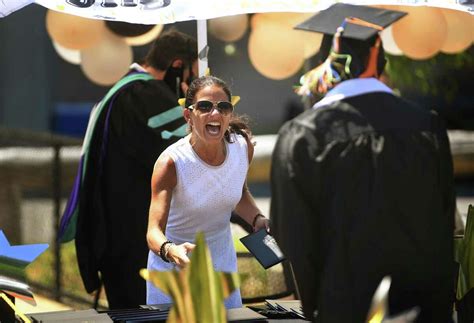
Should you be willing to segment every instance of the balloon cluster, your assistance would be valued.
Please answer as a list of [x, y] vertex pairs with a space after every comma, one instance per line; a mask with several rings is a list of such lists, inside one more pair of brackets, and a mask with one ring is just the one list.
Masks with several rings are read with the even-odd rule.
[[[406, 11], [408, 15], [381, 33], [384, 48], [386, 52], [392, 55], [405, 55], [410, 58], [418, 60], [431, 58], [440, 52], [451, 54], [461, 52], [471, 46], [474, 40], [474, 16], [462, 11], [424, 6], [409, 6], [379, 5], [375, 7], [384, 7], [388, 9]], [[270, 79], [281, 80], [292, 76], [300, 70], [305, 60], [318, 52], [322, 38], [321, 34], [295, 30], [294, 26], [312, 16], [315, 13], [260, 13], [252, 15], [250, 23], [250, 33], [248, 43], [248, 53], [251, 63], [259, 73]], [[240, 39], [246, 32], [248, 24], [248, 15], [239, 15], [209, 20], [209, 31], [211, 35], [225, 42], [233, 42]]]
[[[253, 15], [250, 22], [251, 31], [248, 42], [248, 53], [252, 64], [259, 73], [268, 78], [278, 80], [284, 79], [290, 77], [299, 71], [303, 64], [305, 59], [310, 57], [319, 51], [322, 35], [303, 31], [298, 31], [293, 29], [294, 25], [310, 17], [311, 13], [306, 14], [300, 13], [262, 13]], [[242, 38], [246, 33], [249, 23], [248, 15], [238, 15], [212, 19], [209, 22], [209, 33], [218, 39], [229, 43], [234, 42]]]
[[133, 58], [132, 46], [140, 46], [146, 44], [156, 38], [163, 29], [163, 25], [141, 25], [119, 22], [90, 19], [49, 10], [46, 16], [46, 27], [55, 49], [59, 56], [70, 63], [79, 65], [86, 77], [94, 83], [104, 86], [112, 85], [120, 79], [128, 70]]
[[[58, 55], [72, 64], [79, 64], [84, 73], [91, 81], [104, 86], [113, 84], [126, 73], [133, 58], [131, 46], [138, 46], [146, 44], [158, 36], [164, 26], [138, 25], [118, 22], [89, 19], [49, 10], [46, 19], [47, 29]], [[474, 17], [468, 13], [450, 9], [422, 6], [406, 6], [384, 5], [379, 7], [408, 12], [407, 16], [382, 32], [383, 45], [386, 52], [393, 55], [404, 55], [413, 59], [428, 59], [440, 52], [452, 54], [460, 52], [471, 46], [474, 40]], [[281, 80], [292, 76], [300, 70], [305, 60], [318, 52], [322, 38], [322, 34], [293, 30], [294, 26], [310, 17], [314, 13], [259, 13], [253, 15], [250, 24], [250, 34], [248, 42], [248, 52], [251, 63], [259, 73], [270, 79]], [[218, 39], [230, 43], [237, 41], [245, 35], [249, 24], [249, 16], [244, 14], [213, 19], [209, 20], [209, 33]]]
[[384, 50], [391, 55], [405, 55], [412, 59], [419, 60], [428, 59], [434, 56], [440, 52], [451, 54], [462, 52], [471, 46], [474, 41], [474, 16], [466, 12], [442, 8], [422, 6], [393, 6], [385, 5], [380, 7], [407, 12], [409, 14], [382, 32], [382, 38]]

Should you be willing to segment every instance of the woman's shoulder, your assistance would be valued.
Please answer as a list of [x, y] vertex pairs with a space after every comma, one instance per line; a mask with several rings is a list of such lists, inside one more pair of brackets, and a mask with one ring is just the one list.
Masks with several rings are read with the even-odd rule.
[[187, 135], [176, 142], [167, 147], [163, 152], [162, 155], [165, 154], [169, 156], [174, 160], [176, 160], [177, 159], [179, 155], [181, 155], [186, 152], [189, 148], [189, 135]]
[[235, 144], [240, 147], [240, 149], [248, 155], [249, 161], [251, 161], [253, 157], [254, 149], [253, 143], [252, 142], [250, 137], [235, 133], [231, 133], [231, 137], [233, 144]]
[[181, 138], [177, 141], [166, 148], [165, 151], [170, 150], [177, 150], [182, 149], [188, 145], [189, 145], [189, 135], [185, 135], [187, 136]]
[[153, 187], [157, 187], [161, 189], [169, 188], [173, 189], [176, 185], [176, 168], [175, 163], [171, 156], [163, 152], [159, 157], [155, 163], [153, 171], [152, 182]]
[[246, 145], [249, 139], [243, 135], [238, 133], [234, 133], [234, 132], [230, 134], [231, 143], [236, 143], [240, 145], [246, 144], [244, 145]]

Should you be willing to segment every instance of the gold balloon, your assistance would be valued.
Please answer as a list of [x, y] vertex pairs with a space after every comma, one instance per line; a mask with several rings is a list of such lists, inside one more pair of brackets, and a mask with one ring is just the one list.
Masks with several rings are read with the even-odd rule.
[[64, 47], [71, 49], [84, 49], [93, 46], [99, 42], [103, 36], [106, 30], [105, 23], [103, 20], [90, 19], [81, 17], [58, 12], [49, 9], [46, 16], [46, 27], [49, 35], [53, 41]]
[[324, 34], [300, 30], [295, 30], [294, 27], [314, 15], [314, 13], [298, 13], [279, 12], [275, 13], [262, 13], [253, 15], [251, 22], [251, 29], [257, 29], [268, 24], [278, 24], [287, 29], [287, 32], [293, 33], [295, 37], [300, 37], [303, 45], [300, 49], [303, 51], [305, 59], [314, 55], [319, 51], [323, 35]]
[[88, 48], [81, 51], [81, 68], [87, 78], [88, 78], [95, 83], [106, 86], [111, 85], [118, 81], [121, 77], [125, 75], [128, 70], [133, 58], [133, 54], [130, 46], [123, 39], [117, 36], [108, 31], [100, 43], [93, 47]]
[[209, 20], [209, 30], [210, 34], [220, 40], [227, 42], [233, 42], [238, 40], [243, 37], [247, 29], [248, 25], [248, 16], [245, 14], [240, 15], [228, 16]]
[[277, 23], [288, 26], [289, 28], [293, 28], [298, 24], [304, 21], [316, 13], [303, 13], [281, 12], [273, 12], [271, 13], [259, 13], [252, 16], [250, 24], [252, 29], [258, 28], [260, 24], [270, 23]]
[[323, 36], [323, 34], [313, 32], [298, 30], [293, 31], [298, 34], [302, 39], [303, 45], [303, 51], [304, 57], [305, 59], [309, 58], [314, 55], [319, 51], [321, 44]]
[[398, 5], [386, 4], [382, 5], [370, 5], [368, 6], [381, 9], [394, 10], [403, 11]]
[[250, 61], [259, 73], [270, 79], [280, 80], [290, 77], [300, 70], [304, 62], [303, 43], [301, 37], [294, 37], [294, 32], [290, 29], [277, 23], [266, 23], [258, 28], [252, 30], [249, 39], [248, 49]]
[[407, 12], [409, 14], [393, 24], [392, 30], [394, 39], [399, 48], [407, 56], [413, 59], [427, 59], [437, 54], [446, 39], [447, 31], [447, 25], [446, 20], [440, 9], [431, 7], [416, 7], [400, 6], [399, 10]]
[[141, 46], [149, 43], [158, 37], [160, 33], [161, 33], [163, 29], [163, 25], [157, 24], [151, 30], [144, 34], [138, 36], [132, 37], [126, 37], [124, 38], [126, 43], [132, 46]]
[[259, 25], [264, 18], [264, 14], [262, 13], [257, 13], [252, 15], [251, 14], [250, 23], [250, 27], [253, 31], [253, 29], [257, 29]]
[[474, 17], [468, 13], [455, 10], [443, 9], [442, 12], [446, 20], [447, 24], [447, 35], [445, 40], [441, 48], [441, 52], [452, 54], [461, 52], [468, 48], [471, 44], [474, 37], [474, 25], [472, 22], [474, 19]]

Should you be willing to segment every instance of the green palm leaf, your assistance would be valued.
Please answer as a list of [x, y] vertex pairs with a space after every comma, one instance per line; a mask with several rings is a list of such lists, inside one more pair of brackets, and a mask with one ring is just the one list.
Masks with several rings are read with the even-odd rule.
[[195, 242], [196, 246], [192, 253], [189, 265], [179, 272], [175, 270], [167, 272], [151, 271], [144, 269], [140, 270], [140, 275], [145, 279], [151, 281], [153, 284], [171, 297], [173, 301], [173, 306], [168, 317], [168, 322], [184, 322], [188, 323], [203, 322], [226, 322], [226, 313], [224, 305], [224, 299], [230, 295], [233, 291], [239, 287], [240, 283], [239, 277], [237, 273], [229, 273], [215, 272], [213, 267], [210, 253], [205, 241], [204, 233], [197, 233]]

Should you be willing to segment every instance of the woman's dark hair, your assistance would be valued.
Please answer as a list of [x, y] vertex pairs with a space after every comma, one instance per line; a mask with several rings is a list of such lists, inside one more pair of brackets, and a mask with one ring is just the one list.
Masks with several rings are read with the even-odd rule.
[[[212, 86], [216, 86], [220, 88], [224, 91], [227, 96], [229, 101], [231, 101], [232, 97], [231, 91], [225, 82], [219, 78], [212, 76], [202, 76], [192, 81], [187, 91], [185, 101], [185, 108], [189, 108], [189, 106], [195, 103], [195, 98], [198, 92], [207, 87]], [[240, 116], [233, 113], [230, 120], [229, 127], [226, 131], [224, 136], [226, 141], [230, 143], [233, 142], [230, 136], [230, 133], [234, 133], [239, 134], [249, 139], [253, 136], [249, 127], [249, 121], [248, 117], [244, 116]]]
[[197, 43], [195, 39], [188, 35], [173, 29], [170, 29], [159, 36], [153, 43], [151, 48], [145, 58], [145, 63], [154, 68], [160, 70], [166, 70], [169, 68], [173, 61], [179, 59], [183, 61], [185, 67], [191, 67], [193, 62], [197, 59]]

